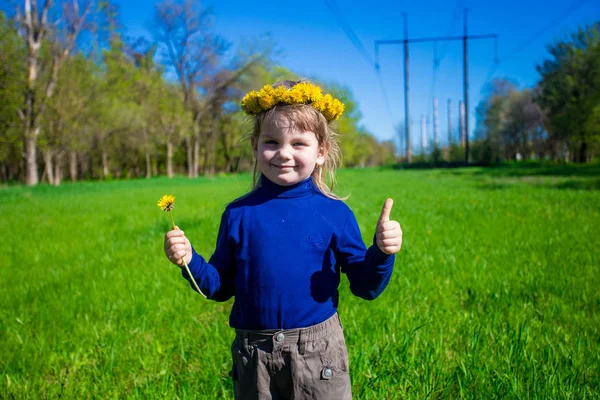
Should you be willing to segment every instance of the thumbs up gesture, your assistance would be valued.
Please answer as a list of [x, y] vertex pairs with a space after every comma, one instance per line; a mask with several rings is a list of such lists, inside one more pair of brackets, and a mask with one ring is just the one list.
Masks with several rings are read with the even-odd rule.
[[376, 243], [379, 249], [384, 253], [389, 255], [394, 254], [400, 251], [402, 243], [402, 231], [399, 223], [394, 220], [390, 220], [390, 216], [393, 204], [393, 200], [389, 197], [384, 204], [377, 224], [376, 233]]

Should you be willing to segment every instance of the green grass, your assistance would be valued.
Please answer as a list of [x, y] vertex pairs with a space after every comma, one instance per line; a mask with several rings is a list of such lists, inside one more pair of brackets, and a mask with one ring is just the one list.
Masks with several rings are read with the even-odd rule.
[[[595, 185], [598, 175], [546, 174], [539, 166], [536, 173], [505, 174], [479, 169], [411, 171], [347, 170], [339, 172], [339, 194], [352, 194], [347, 201], [356, 214], [365, 239], [369, 244], [385, 197], [396, 199], [392, 214], [403, 226], [404, 242], [390, 285], [378, 300], [368, 302], [351, 296], [345, 277], [341, 289], [340, 311], [349, 350], [353, 388], [355, 399], [436, 398], [600, 398], [600, 192]], [[232, 398], [229, 348], [234, 333], [227, 323], [231, 303], [209, 302], [194, 293], [162, 252], [163, 235], [170, 221], [154, 204], [163, 193], [176, 194], [175, 220], [201, 253], [212, 254], [220, 216], [226, 204], [249, 188], [250, 177], [242, 175], [192, 180], [186, 178], [66, 184], [60, 187], [13, 187], [0, 189], [1, 228], [4, 233], [0, 242], [0, 398]]]

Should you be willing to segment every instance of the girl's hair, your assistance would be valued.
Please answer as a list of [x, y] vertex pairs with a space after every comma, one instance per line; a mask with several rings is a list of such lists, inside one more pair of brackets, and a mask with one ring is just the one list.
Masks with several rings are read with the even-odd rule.
[[[338, 200], [344, 199], [333, 193], [335, 182], [335, 172], [341, 160], [341, 154], [337, 139], [338, 134], [333, 131], [323, 114], [309, 105], [301, 104], [277, 104], [273, 108], [255, 115], [253, 129], [249, 136], [254, 150], [256, 150], [262, 126], [278, 113], [284, 115], [299, 131], [313, 132], [317, 139], [319, 146], [325, 150], [325, 163], [321, 166], [316, 165], [312, 175], [313, 181], [320, 191], [327, 197]], [[291, 81], [287, 80], [274, 83], [273, 88], [281, 86], [289, 89], [306, 80]], [[253, 173], [253, 185], [255, 189], [260, 184], [259, 179], [260, 172], [257, 167], [257, 162], [255, 159]]]

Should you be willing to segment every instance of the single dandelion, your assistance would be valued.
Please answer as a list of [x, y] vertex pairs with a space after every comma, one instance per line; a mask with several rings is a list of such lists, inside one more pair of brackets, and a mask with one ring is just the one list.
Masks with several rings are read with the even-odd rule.
[[[171, 220], [172, 226], [173, 231], [176, 227], [173, 217], [172, 212], [174, 206], [175, 200], [175, 196], [166, 194], [160, 198], [157, 205], [162, 210], [169, 213]], [[182, 260], [187, 272], [191, 279], [194, 286], [199, 293], [206, 298], [204, 294], [200, 289], [191, 273], [191, 272], [184, 257]]]

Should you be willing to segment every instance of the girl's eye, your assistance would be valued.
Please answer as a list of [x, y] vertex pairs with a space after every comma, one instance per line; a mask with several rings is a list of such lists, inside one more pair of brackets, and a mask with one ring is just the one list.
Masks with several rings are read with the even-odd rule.
[[295, 143], [294, 146], [301, 147], [307, 146], [306, 145], [305, 143], [297, 142], [299, 143]]
[[263, 143], [267, 144], [276, 144], [278, 143], [274, 140], [268, 140]]

